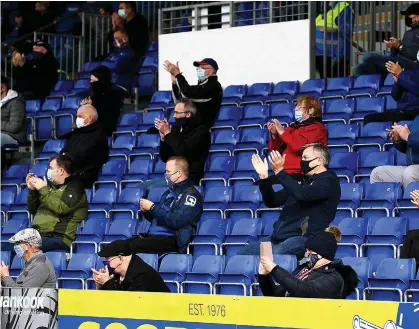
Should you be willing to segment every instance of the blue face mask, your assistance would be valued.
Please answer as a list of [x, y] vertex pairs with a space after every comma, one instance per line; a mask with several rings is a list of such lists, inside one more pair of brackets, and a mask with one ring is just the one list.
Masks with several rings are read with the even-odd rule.
[[316, 263], [317, 263], [320, 258], [317, 254], [310, 254], [305, 257], [306, 263], [308, 268], [313, 268]]
[[19, 258], [23, 258], [24, 254], [25, 251], [23, 247], [19, 245], [14, 245], [14, 250], [16, 254]]
[[295, 118], [296, 122], [301, 123], [303, 121], [304, 121], [303, 115], [301, 111], [299, 111], [295, 110]]
[[[104, 266], [108, 268], [109, 274], [111, 275], [115, 274], [115, 269], [117, 269], [110, 266], [110, 261], [108, 260], [104, 260], [103, 262]], [[120, 263], [117, 267], [121, 265]]]
[[179, 178], [179, 177], [174, 181], [171, 180], [171, 177], [179, 172], [176, 172], [172, 174], [164, 174], [165, 178], [165, 179], [170, 190], [171, 189], [174, 187], [174, 186], [176, 182]]
[[196, 71], [197, 71], [197, 75], [198, 81], [202, 81], [206, 79], [207, 77], [205, 75], [205, 70], [199, 67], [198, 67]]

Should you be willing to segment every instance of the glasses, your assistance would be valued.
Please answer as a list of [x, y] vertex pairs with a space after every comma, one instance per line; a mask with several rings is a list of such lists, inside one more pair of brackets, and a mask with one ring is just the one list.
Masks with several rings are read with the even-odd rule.
[[174, 113], [175, 114], [184, 114], [189, 113], [189, 111], [181, 112], [175, 110]]

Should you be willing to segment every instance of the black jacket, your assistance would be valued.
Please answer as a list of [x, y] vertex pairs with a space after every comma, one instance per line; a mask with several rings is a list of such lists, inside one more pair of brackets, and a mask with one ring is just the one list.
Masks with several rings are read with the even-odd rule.
[[7, 134], [13, 138], [22, 145], [27, 141], [27, 125], [26, 116], [25, 101], [22, 95], [20, 95], [13, 90], [9, 90], [7, 96], [1, 100], [1, 132]]
[[201, 125], [188, 125], [180, 127], [181, 126], [173, 126], [170, 134], [166, 135], [165, 142], [160, 142], [160, 159], [165, 163], [172, 156], [183, 156], [188, 160], [189, 166], [189, 177], [194, 183], [198, 185], [201, 178], [203, 179], [205, 162], [209, 153], [211, 137], [207, 126]]
[[172, 84], [172, 94], [175, 103], [182, 98], [189, 99], [194, 102], [197, 108], [197, 114], [193, 121], [196, 124], [204, 124], [208, 127], [212, 127], [217, 117], [221, 105], [223, 93], [222, 87], [218, 80], [218, 76], [212, 76], [196, 85], [189, 85], [185, 78], [181, 73], [176, 76], [176, 84]]
[[[264, 296], [281, 297], [314, 298], [344, 299], [355, 290], [358, 282], [358, 278], [356, 272], [349, 266], [345, 265], [339, 260], [336, 261], [311, 271], [304, 280], [299, 279], [295, 276], [306, 267], [301, 264], [292, 274], [277, 265], [269, 275], [258, 275], [260, 287]], [[276, 281], [279, 285], [275, 285]]]
[[98, 122], [92, 124], [75, 130], [64, 136], [66, 139], [66, 146], [62, 149], [60, 153], [69, 155], [73, 162], [74, 168], [74, 176], [83, 180], [85, 184], [85, 188], [91, 188], [93, 184], [97, 179], [98, 174], [101, 170], [103, 165], [108, 159], [109, 151], [107, 136], [106, 135]]
[[[335, 217], [339, 200], [341, 195], [340, 183], [335, 173], [328, 171], [310, 176], [305, 176], [302, 182], [297, 181], [283, 170], [278, 175], [262, 180], [258, 181], [261, 194], [264, 202], [267, 207], [272, 208], [283, 206], [279, 219], [275, 222], [272, 237], [280, 242], [284, 241], [288, 238], [301, 235], [308, 236], [314, 233], [325, 230]], [[283, 189], [275, 193], [272, 184], [282, 184]]]
[[146, 263], [137, 255], [133, 255], [127, 271], [126, 276], [122, 282], [120, 282], [120, 276], [116, 275], [110, 279], [102, 286], [102, 290], [136, 291], [149, 292], [160, 292], [169, 293], [170, 291], [159, 274], [151, 266]]
[[392, 49], [391, 54], [393, 56], [401, 56], [411, 61], [412, 62], [417, 61], [417, 54], [419, 50], [419, 25], [413, 27], [405, 32], [402, 41], [402, 47], [397, 49]]
[[144, 56], [145, 51], [146, 52], [149, 41], [149, 30], [147, 21], [145, 17], [141, 14], [137, 13], [133, 19], [125, 22], [124, 28], [128, 34], [129, 40], [130, 45], [134, 50], [136, 54], [137, 58]]

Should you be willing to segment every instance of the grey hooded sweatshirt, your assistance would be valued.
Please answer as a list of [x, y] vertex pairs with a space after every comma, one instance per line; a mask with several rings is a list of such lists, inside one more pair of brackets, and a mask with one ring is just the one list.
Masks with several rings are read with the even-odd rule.
[[22, 95], [13, 90], [9, 90], [6, 96], [0, 101], [1, 111], [1, 132], [7, 134], [17, 141], [20, 144], [24, 144], [27, 139], [27, 125], [26, 116], [25, 101]]

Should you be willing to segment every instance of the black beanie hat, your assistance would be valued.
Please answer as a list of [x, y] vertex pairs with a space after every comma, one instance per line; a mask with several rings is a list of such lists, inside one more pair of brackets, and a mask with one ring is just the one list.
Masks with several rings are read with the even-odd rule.
[[334, 260], [337, 249], [337, 243], [336, 239], [332, 233], [326, 232], [319, 232], [312, 235], [306, 240], [305, 244], [305, 248], [313, 251], [325, 258], [329, 260]]
[[100, 81], [105, 84], [108, 84], [112, 82], [112, 74], [109, 68], [103, 65], [96, 68], [91, 71], [91, 75], [94, 75]]

